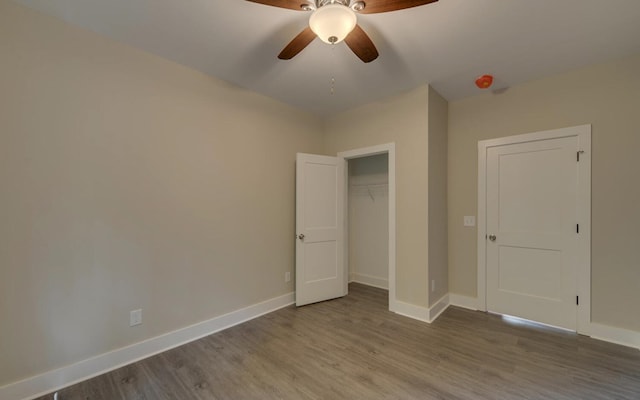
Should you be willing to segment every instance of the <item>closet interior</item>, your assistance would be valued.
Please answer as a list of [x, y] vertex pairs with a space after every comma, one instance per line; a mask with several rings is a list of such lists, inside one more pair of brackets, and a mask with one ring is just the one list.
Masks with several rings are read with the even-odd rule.
[[389, 233], [389, 184], [388, 153], [358, 158], [348, 160], [348, 206], [347, 210], [348, 232], [348, 259], [349, 281], [356, 282], [372, 286], [388, 289], [389, 261], [388, 253]]

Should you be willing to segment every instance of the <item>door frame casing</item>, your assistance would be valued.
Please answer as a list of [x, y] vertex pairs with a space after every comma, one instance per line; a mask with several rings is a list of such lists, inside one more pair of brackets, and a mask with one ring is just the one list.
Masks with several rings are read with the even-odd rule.
[[591, 124], [571, 127], [537, 132], [481, 141], [478, 142], [478, 198], [477, 211], [478, 215], [477, 238], [477, 295], [478, 301], [477, 308], [482, 311], [487, 311], [486, 286], [486, 267], [487, 223], [486, 219], [487, 193], [486, 183], [487, 167], [487, 152], [489, 148], [508, 145], [568, 137], [577, 137], [580, 154], [580, 160], [577, 164], [577, 193], [576, 222], [580, 227], [577, 239], [577, 295], [580, 299], [577, 311], [577, 333], [588, 333], [591, 320]]
[[396, 305], [396, 162], [395, 143], [390, 143], [340, 152], [336, 155], [344, 161], [344, 172], [345, 176], [344, 183], [345, 187], [344, 194], [345, 198], [344, 231], [343, 239], [344, 243], [345, 289], [345, 295], [348, 291], [348, 275], [349, 271], [348, 254], [348, 206], [348, 175], [347, 160], [383, 154], [388, 154], [388, 198], [389, 202], [388, 207], [388, 273], [389, 299], [389, 311], [396, 311]]

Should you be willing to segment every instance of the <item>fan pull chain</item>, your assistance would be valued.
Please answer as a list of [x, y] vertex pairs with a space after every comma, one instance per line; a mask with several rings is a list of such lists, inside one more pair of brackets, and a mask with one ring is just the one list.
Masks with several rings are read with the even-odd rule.
[[[330, 94], [332, 97], [335, 93], [335, 76], [333, 76], [331, 77], [330, 86]], [[333, 63], [335, 64], [335, 48], [336, 48], [335, 44], [332, 44], [331, 47], [331, 55]]]

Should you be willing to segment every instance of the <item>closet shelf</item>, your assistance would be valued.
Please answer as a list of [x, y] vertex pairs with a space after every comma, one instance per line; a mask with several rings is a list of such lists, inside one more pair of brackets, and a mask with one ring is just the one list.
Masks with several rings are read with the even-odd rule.
[[375, 202], [375, 198], [373, 194], [372, 189], [379, 188], [387, 188], [388, 186], [388, 182], [383, 183], [363, 184], [351, 184], [350, 187], [355, 189], [359, 188], [366, 189], [368, 193], [369, 196], [373, 202]]

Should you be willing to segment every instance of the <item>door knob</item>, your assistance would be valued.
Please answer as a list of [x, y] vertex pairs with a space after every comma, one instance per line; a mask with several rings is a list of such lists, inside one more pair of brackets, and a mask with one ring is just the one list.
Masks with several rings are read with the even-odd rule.
[[305, 236], [304, 234], [299, 234], [298, 237], [300, 240], [304, 240]]
[[489, 240], [493, 242], [496, 241], [497, 238], [496, 235], [491, 234], [490, 236], [489, 234]]

